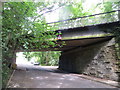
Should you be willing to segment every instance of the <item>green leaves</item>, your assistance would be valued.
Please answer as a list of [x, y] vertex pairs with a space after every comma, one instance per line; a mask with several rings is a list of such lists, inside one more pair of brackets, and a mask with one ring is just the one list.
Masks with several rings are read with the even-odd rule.
[[24, 55], [26, 55], [26, 57], [29, 61], [33, 59], [33, 57], [35, 62], [39, 62], [41, 64], [39, 65], [48, 66], [54, 66], [58, 65], [59, 55], [60, 57], [60, 51], [48, 51], [44, 52], [24, 52]]
[[[37, 9], [42, 10], [41, 6], [38, 5], [43, 5], [45, 7], [44, 5], [50, 5], [42, 2], [37, 3], [33, 2], [6, 2], [8, 3], [4, 3], [3, 18], [3, 38], [5, 43], [7, 41], [6, 45], [8, 45], [9, 41], [10, 41], [12, 45], [18, 40], [17, 45], [13, 46], [17, 48], [17, 47], [21, 47], [20, 46], [18, 46], [23, 44], [23, 46], [24, 48], [29, 49], [33, 47], [30, 47], [32, 43], [37, 44], [34, 46], [42, 46], [43, 42], [45, 42], [49, 43], [51, 41], [47, 42], [47, 39], [52, 37], [52, 34], [50, 33], [45, 34], [44, 32], [48, 31], [46, 30], [51, 30], [53, 27], [47, 25], [45, 19], [40, 17], [36, 17], [36, 15], [40, 14], [36, 11], [39, 10]], [[27, 35], [31, 34], [35, 37], [33, 38], [29, 37], [27, 38], [26, 39]], [[22, 35], [26, 35], [26, 37], [21, 37]], [[35, 18], [37, 19], [37, 21], [34, 21], [34, 17]], [[20, 41], [19, 39], [20, 37]], [[37, 42], [39, 43], [36, 43]]]
[[[16, 50], [23, 49], [27, 51], [27, 50], [36, 49], [34, 48], [41, 49], [39, 48], [43, 47], [47, 48], [49, 46], [49, 41], [46, 39], [51, 38], [52, 33], [45, 34], [46, 30], [48, 30], [48, 24], [47, 26], [45, 19], [43, 17], [39, 17], [35, 18], [38, 20], [34, 21], [34, 19], [37, 15], [38, 17], [38, 9], [41, 10], [49, 4], [45, 4], [42, 2], [37, 3], [33, 2], [5, 2], [3, 6], [2, 15], [2, 41], [3, 61], [11, 63], [13, 62], [14, 55], [16, 52]], [[5, 65], [7, 68], [8, 69], [4, 69], [3, 74], [3, 83], [7, 76], [5, 76], [9, 69], [8, 67], [8, 63], [5, 63]], [[51, 26], [49, 26], [49, 31], [51, 28]], [[48, 43], [45, 45], [43, 45], [43, 43]], [[43, 8], [40, 6], [44, 6]], [[52, 43], [51, 43], [53, 45], [53, 41]]]

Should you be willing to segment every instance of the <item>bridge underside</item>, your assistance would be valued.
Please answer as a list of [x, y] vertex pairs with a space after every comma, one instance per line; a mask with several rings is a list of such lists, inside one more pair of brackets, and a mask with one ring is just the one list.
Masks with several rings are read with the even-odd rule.
[[57, 47], [44, 49], [46, 51], [68, 51], [73, 50], [79, 47], [82, 47], [80, 48], [84, 47], [94, 44], [102, 42], [107, 41], [113, 38], [113, 36], [109, 36], [105, 37], [100, 37], [88, 38], [80, 39], [76, 39], [72, 40], [74, 39], [70, 40], [58, 41], [58, 43], [62, 43], [62, 42], [66, 44], [61, 47]]
[[[106, 41], [108, 41], [114, 37], [112, 36], [106, 36], [104, 37], [99, 37], [85, 38], [77, 39], [65, 40], [61, 40], [57, 41], [58, 46], [54, 47], [47, 48], [37, 49], [31, 49], [27, 50], [27, 51], [27, 52], [40, 51], [68, 51], [73, 50], [79, 47], [82, 47], [80, 48], [84, 47], [94, 44]], [[18, 50], [15, 51], [17, 52], [22, 52], [26, 51], [26, 50], [22, 49]], [[66, 44], [64, 45], [60, 44], [62, 43]]]

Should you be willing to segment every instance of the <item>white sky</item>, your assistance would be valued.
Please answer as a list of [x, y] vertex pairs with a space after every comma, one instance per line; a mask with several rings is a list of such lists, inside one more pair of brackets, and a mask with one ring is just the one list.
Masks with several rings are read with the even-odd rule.
[[16, 59], [16, 64], [29, 64], [28, 60], [27, 60], [23, 54], [23, 52], [20, 52], [16, 53], [17, 58]]
[[45, 14], [46, 21], [49, 23], [50, 22], [58, 21], [59, 19], [59, 15], [60, 9], [58, 9], [54, 11], [49, 13]]
[[[48, 23], [58, 21], [59, 20], [59, 16], [60, 12], [62, 9], [60, 9], [62, 8], [58, 9], [52, 12], [48, 13], [45, 15], [46, 19], [46, 20]], [[91, 8], [92, 8], [96, 5], [98, 4], [96, 3], [99, 3], [104, 0], [86, 0], [83, 5], [84, 6], [84, 10], [87, 11]], [[96, 13], [100, 13], [100, 11], [101, 10], [97, 9], [93, 12]], [[71, 3], [73, 1], [80, 2], [82, 0], [71, 0]], [[62, 16], [63, 16], [63, 15], [62, 14]]]
[[86, 0], [86, 2], [84, 4], [84, 8], [87, 10], [91, 8], [96, 5], [102, 1], [104, 0]]

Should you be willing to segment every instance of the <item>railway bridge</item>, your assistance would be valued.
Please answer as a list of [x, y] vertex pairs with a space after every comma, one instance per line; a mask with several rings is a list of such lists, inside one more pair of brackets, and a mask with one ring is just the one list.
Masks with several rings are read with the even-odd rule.
[[[103, 23], [100, 23], [93, 25], [80, 26], [60, 29], [55, 31], [55, 32], [62, 33], [60, 36], [58, 36], [57, 42], [60, 43], [64, 42], [66, 44], [61, 47], [57, 47], [59, 46], [54, 47], [39, 49], [37, 51], [57, 51], [61, 51], [61, 55], [59, 59], [59, 69], [62, 70], [75, 73], [80, 73], [90, 75], [97, 77], [109, 79], [114, 80], [118, 80], [120, 76], [120, 72], [117, 71], [116, 65], [115, 61], [116, 62], [114, 46], [114, 38], [113, 40], [114, 35], [110, 32], [115, 28], [120, 26], [120, 21], [119, 20], [115, 21]], [[34, 50], [33, 49], [29, 51], [35, 51], [36, 51], [36, 49]], [[21, 51], [23, 50], [18, 50]]]

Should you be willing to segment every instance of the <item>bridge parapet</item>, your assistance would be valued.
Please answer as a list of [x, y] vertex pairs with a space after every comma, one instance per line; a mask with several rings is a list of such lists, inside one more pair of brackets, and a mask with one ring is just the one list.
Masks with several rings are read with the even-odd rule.
[[[65, 20], [63, 20], [55, 22], [47, 23], [48, 24], [55, 27], [56, 28], [61, 29], [65, 29], [78, 27], [82, 27], [90, 25], [104, 24], [107, 23], [119, 21], [119, 14], [120, 10], [115, 10], [113, 11], [102, 13], [91, 15], [81, 17], [73, 18]], [[110, 18], [107, 17], [108, 15], [109, 17]]]
[[113, 30], [111, 29], [115, 29], [114, 28], [119, 26], [120, 25], [120, 21], [118, 21], [116, 22], [109, 23], [94, 25], [82, 27], [72, 28], [60, 30], [62, 34], [62, 40], [75, 39], [85, 38], [98, 37], [110, 36], [113, 34], [109, 32]]

